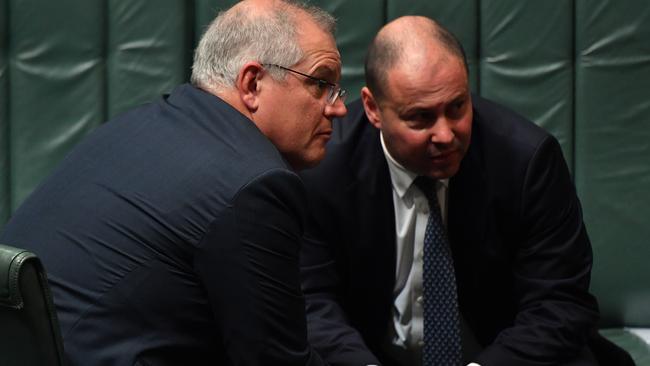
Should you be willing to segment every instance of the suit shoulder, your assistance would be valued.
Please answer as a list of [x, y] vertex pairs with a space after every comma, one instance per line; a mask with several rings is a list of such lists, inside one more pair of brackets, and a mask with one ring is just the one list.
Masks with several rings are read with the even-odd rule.
[[552, 135], [528, 119], [506, 107], [484, 98], [473, 95], [472, 98], [474, 109], [474, 127], [473, 138], [481, 138], [485, 140], [485, 143], [507, 149], [514, 149], [514, 152], [522, 153], [526, 151], [533, 152], [545, 141], [556, 141]]
[[355, 144], [368, 129], [375, 129], [370, 124], [360, 99], [358, 99], [347, 105], [348, 112], [345, 117], [332, 120], [332, 126], [333, 130], [332, 137], [328, 144], [328, 151], [343, 148]]

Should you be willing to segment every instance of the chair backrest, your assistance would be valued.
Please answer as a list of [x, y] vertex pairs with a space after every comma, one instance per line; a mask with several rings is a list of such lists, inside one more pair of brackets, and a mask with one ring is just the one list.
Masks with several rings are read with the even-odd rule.
[[7, 366], [39, 366], [48, 365], [58, 366], [63, 365], [63, 347], [57, 318], [44, 269], [36, 255], [28, 251], [0, 244], [0, 365]]

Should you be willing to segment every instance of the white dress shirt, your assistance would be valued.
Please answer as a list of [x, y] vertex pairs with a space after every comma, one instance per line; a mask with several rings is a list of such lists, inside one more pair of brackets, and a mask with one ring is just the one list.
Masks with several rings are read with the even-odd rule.
[[[382, 134], [381, 143], [388, 165], [392, 184], [393, 200], [395, 215], [396, 243], [396, 279], [393, 291], [394, 301], [393, 312], [393, 332], [389, 352], [392, 356], [408, 365], [420, 365], [423, 342], [423, 288], [422, 284], [423, 252], [424, 236], [429, 214], [429, 207], [426, 196], [412, 183], [418, 175], [410, 171], [394, 160], [386, 148]], [[447, 226], [447, 200], [449, 179], [443, 179], [436, 182], [436, 191], [441, 210], [444, 225]]]

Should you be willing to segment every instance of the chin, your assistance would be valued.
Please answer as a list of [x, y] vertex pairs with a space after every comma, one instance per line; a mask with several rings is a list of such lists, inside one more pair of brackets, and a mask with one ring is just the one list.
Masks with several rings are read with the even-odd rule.
[[324, 148], [321, 153], [300, 157], [289, 162], [293, 169], [297, 171], [312, 168], [318, 165], [322, 161], [325, 156]]
[[323, 154], [318, 157], [307, 161], [305, 163], [306, 168], [312, 168], [318, 165], [323, 159], [325, 155], [326, 154]]
[[428, 170], [426, 174], [425, 175], [431, 178], [436, 179], [445, 179], [453, 177], [458, 171], [459, 169], [459, 164], [458, 164], [451, 166], [443, 167], [439, 169]]

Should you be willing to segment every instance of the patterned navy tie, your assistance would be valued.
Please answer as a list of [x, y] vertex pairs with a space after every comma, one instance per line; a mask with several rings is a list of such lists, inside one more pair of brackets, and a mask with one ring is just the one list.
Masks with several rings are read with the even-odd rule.
[[423, 307], [424, 321], [424, 346], [422, 352], [423, 366], [459, 366], [461, 359], [461, 347], [460, 324], [454, 268], [449, 246], [442, 220], [441, 212], [436, 193], [434, 181], [425, 177], [419, 177], [413, 182], [425, 195], [429, 204], [429, 215], [424, 238], [423, 275], [423, 287], [424, 303]]

